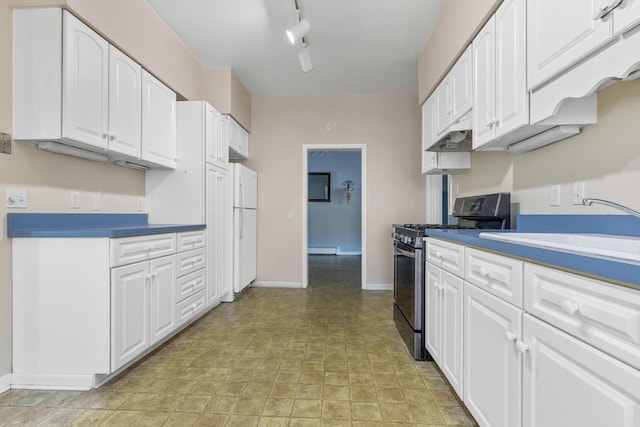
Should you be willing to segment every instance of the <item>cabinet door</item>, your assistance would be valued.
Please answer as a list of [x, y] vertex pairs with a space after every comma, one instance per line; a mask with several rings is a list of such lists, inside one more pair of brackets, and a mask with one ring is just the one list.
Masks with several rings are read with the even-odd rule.
[[435, 99], [435, 121], [436, 135], [440, 136], [448, 129], [451, 124], [451, 82], [449, 74], [438, 86], [434, 93]]
[[451, 101], [450, 105], [451, 113], [451, 122], [455, 124], [458, 120], [472, 109], [473, 101], [473, 97], [472, 84], [473, 80], [472, 71], [472, 51], [470, 46], [460, 57], [450, 72], [451, 96]]
[[109, 47], [108, 43], [76, 18], [68, 13], [63, 13], [63, 125], [63, 137], [104, 149], [107, 149], [108, 109], [108, 73]]
[[141, 77], [142, 71], [141, 66], [114, 47], [110, 45], [109, 50], [109, 137], [108, 147], [110, 151], [138, 158], [141, 154]]
[[515, 346], [516, 341], [521, 339], [522, 323], [522, 310], [515, 307], [487, 293], [468, 283], [464, 284], [464, 403], [481, 426], [502, 427], [517, 427], [522, 425], [522, 358]]
[[531, 316], [524, 315], [524, 341], [526, 353], [524, 359], [524, 427], [562, 427], [571, 426], [592, 427], [609, 426], [628, 427], [640, 425], [640, 371], [631, 367]]
[[614, 35], [619, 35], [637, 26], [640, 22], [640, 0], [624, 0], [613, 12]]
[[496, 59], [495, 54], [495, 14], [477, 35], [472, 44], [474, 66], [473, 71], [474, 75], [473, 84], [473, 149], [477, 149], [496, 139], [494, 127], [496, 120], [495, 95], [496, 91], [495, 70]]
[[232, 276], [233, 259], [232, 258], [233, 250], [232, 231], [233, 227], [232, 220], [231, 181], [227, 170], [221, 169], [217, 177], [217, 182], [218, 188], [217, 192], [219, 201], [217, 208], [219, 209], [216, 226], [218, 237], [216, 242], [218, 255], [216, 269], [218, 273], [218, 292], [222, 301], [227, 302], [233, 301]]
[[145, 350], [150, 345], [149, 328], [149, 262], [144, 262], [112, 269], [111, 276], [111, 350], [112, 354], [111, 371], [113, 372], [123, 366]]
[[594, 19], [594, 14], [607, 4], [606, 0], [537, 0], [528, 2], [527, 9], [528, 71], [528, 89], [533, 90], [546, 81], [554, 77], [611, 40], [612, 33], [611, 16], [607, 16], [603, 19]]
[[150, 344], [153, 344], [165, 337], [175, 329], [176, 323], [176, 302], [175, 285], [176, 269], [175, 256], [169, 256], [150, 261], [150, 290], [149, 294], [150, 302], [150, 320], [149, 324], [150, 330]]
[[175, 168], [176, 158], [176, 94], [143, 69], [142, 77], [142, 159], [171, 168]]
[[[436, 139], [435, 116], [435, 96], [430, 96], [421, 107], [422, 117], [421, 116], [422, 125], [422, 147], [423, 153], [432, 146]], [[422, 173], [426, 173], [431, 165], [431, 159], [427, 153], [427, 157], [423, 157]], [[428, 162], [425, 166], [425, 160]]]
[[439, 166], [438, 159], [439, 161], [439, 153], [430, 151], [423, 151], [422, 162], [422, 173], [425, 174], [431, 173], [438, 170]]
[[429, 263], [426, 263], [425, 284], [425, 325], [424, 330], [426, 331], [425, 342], [426, 349], [436, 362], [440, 365], [441, 357], [441, 324], [441, 310], [442, 306], [441, 301], [441, 269]]
[[495, 13], [496, 45], [496, 139], [529, 123], [529, 103], [526, 78], [526, 0], [506, 0]]
[[441, 360], [439, 366], [458, 395], [463, 398], [463, 280], [443, 270], [441, 273], [442, 298], [441, 325], [442, 329], [441, 340]]
[[218, 141], [219, 137], [217, 112], [209, 103], [204, 103], [205, 109], [204, 113], [205, 117], [205, 147], [206, 157], [205, 161], [211, 163], [215, 163], [220, 161], [221, 154], [219, 151], [219, 146]]
[[220, 303], [220, 288], [218, 271], [219, 247], [218, 241], [222, 238], [218, 235], [219, 230], [216, 226], [221, 219], [219, 206], [221, 205], [221, 201], [220, 186], [218, 185], [221, 169], [213, 165], [207, 164], [206, 177], [206, 202], [207, 240], [208, 244], [207, 253], [207, 263], [209, 274], [209, 280], [207, 286], [207, 305], [211, 307]]

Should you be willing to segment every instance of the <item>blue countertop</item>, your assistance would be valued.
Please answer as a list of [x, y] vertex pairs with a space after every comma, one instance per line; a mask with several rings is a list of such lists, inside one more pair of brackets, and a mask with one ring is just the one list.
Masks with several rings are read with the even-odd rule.
[[[480, 233], [484, 231], [501, 231], [499, 230], [428, 230], [429, 237], [437, 238], [503, 254], [561, 269], [579, 274], [634, 287], [640, 287], [640, 263], [595, 256], [587, 256], [566, 252], [492, 240], [479, 237]], [[532, 232], [595, 233], [640, 236], [640, 220], [631, 216], [615, 215], [519, 215], [518, 220], [518, 230], [504, 230], [504, 232]]]
[[154, 234], [179, 232], [200, 230], [207, 227], [203, 224], [178, 225], [174, 224], [148, 224], [148, 214], [59, 214], [37, 213], [8, 213], [7, 218], [7, 234], [9, 238], [25, 237], [29, 238], [76, 237], [103, 237], [112, 238]]

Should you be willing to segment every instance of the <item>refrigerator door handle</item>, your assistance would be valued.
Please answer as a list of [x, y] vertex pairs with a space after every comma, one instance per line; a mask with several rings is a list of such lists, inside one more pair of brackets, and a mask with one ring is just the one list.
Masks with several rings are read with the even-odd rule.
[[244, 221], [244, 213], [245, 209], [241, 208], [240, 211], [240, 216], [239, 233], [239, 237], [240, 241], [243, 237]]
[[239, 181], [240, 191], [240, 208], [245, 208], [245, 192], [242, 178], [241, 177]]

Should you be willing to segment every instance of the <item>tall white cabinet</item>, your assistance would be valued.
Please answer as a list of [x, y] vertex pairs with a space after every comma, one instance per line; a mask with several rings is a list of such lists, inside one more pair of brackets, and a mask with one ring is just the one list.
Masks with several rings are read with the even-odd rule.
[[227, 128], [221, 124], [222, 117], [211, 105], [204, 101], [185, 101], [177, 103], [177, 132], [178, 146], [176, 171], [149, 170], [146, 174], [146, 191], [150, 223], [204, 223], [207, 227], [207, 258], [208, 274], [206, 286], [207, 290], [207, 306], [212, 307], [221, 302], [229, 302], [233, 300], [233, 291], [231, 286], [232, 256], [232, 208], [227, 139], [223, 133]]

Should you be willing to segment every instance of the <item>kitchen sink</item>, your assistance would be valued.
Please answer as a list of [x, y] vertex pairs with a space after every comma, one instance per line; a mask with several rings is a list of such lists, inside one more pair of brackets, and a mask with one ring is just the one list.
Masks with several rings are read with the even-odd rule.
[[510, 243], [558, 250], [590, 256], [602, 256], [633, 261], [640, 261], [640, 236], [625, 236], [601, 234], [557, 233], [514, 233], [482, 232], [479, 237]]

